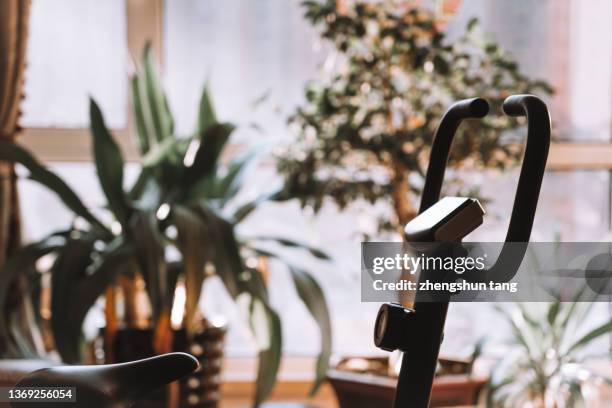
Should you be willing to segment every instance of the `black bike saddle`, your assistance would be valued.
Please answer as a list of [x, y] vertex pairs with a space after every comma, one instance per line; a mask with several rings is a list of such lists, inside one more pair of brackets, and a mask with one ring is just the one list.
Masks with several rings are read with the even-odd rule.
[[13, 407], [53, 407], [57, 406], [66, 407], [119, 408], [131, 406], [137, 399], [148, 393], [181, 377], [194, 371], [199, 365], [194, 357], [185, 353], [169, 353], [163, 355], [125, 363], [105, 365], [75, 366], [61, 366], [42, 369], [31, 373], [21, 380], [15, 387], [32, 387], [43, 388], [52, 387], [75, 387], [76, 402], [55, 403], [25, 402], [15, 402]]

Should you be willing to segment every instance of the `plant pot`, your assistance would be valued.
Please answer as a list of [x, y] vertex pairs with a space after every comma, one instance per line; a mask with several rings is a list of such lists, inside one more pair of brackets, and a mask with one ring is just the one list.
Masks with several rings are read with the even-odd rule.
[[[196, 333], [190, 342], [187, 337], [186, 331], [182, 329], [174, 331], [173, 351], [189, 353], [197, 358], [200, 364], [199, 369], [179, 381], [180, 407], [197, 407], [201, 408], [218, 407], [220, 398], [220, 385], [224, 340], [227, 328], [208, 325], [200, 332]], [[123, 328], [117, 331], [110, 349], [105, 344], [106, 354], [114, 356], [113, 362], [124, 362], [155, 356], [152, 345], [153, 335], [152, 329]], [[166, 388], [162, 388], [136, 404], [135, 407], [166, 407]]]
[[[380, 369], [382, 358], [359, 358], [364, 362], [369, 362], [372, 366], [380, 368], [370, 372], [364, 370], [360, 372], [339, 368], [328, 371], [327, 378], [335, 392], [340, 408], [367, 408], [371, 407], [384, 408], [392, 408], [393, 404], [397, 379], [382, 373], [387, 371]], [[447, 374], [435, 377], [433, 386], [430, 407], [443, 407], [476, 405], [480, 392], [488, 381], [482, 379], [473, 378], [466, 374]]]

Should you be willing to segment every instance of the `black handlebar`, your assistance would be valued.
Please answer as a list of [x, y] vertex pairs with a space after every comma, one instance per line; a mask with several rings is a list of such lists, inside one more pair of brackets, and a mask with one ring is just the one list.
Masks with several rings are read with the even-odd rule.
[[509, 226], [505, 242], [528, 242], [529, 240], [537, 206], [540, 190], [548, 155], [551, 130], [551, 123], [548, 110], [544, 102], [534, 95], [514, 95], [507, 98], [503, 104], [503, 111], [510, 116], [526, 116], [528, 123], [528, 131], [525, 151]]
[[450, 149], [456, 132], [459, 126], [464, 119], [475, 118], [481, 118], [487, 115], [489, 111], [489, 104], [485, 99], [479, 98], [472, 98], [459, 101], [453, 104], [446, 112], [443, 116], [435, 134], [431, 150], [429, 163], [426, 175], [419, 212], [421, 213], [433, 205], [439, 200], [447, 162], [449, 157]]

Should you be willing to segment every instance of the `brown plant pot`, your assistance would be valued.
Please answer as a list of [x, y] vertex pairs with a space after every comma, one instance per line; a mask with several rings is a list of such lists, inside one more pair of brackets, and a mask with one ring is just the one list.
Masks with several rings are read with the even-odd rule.
[[[372, 407], [383, 408], [389, 408], [393, 407], [394, 398], [397, 379], [381, 373], [379, 369], [377, 373], [367, 372], [358, 372], [341, 369], [333, 369], [328, 372], [327, 378], [335, 392], [340, 408], [368, 408]], [[487, 381], [483, 379], [473, 378], [466, 374], [448, 374], [435, 377], [433, 386], [430, 407], [472, 406], [476, 404], [480, 393]], [[374, 358], [364, 358], [360, 360], [372, 361], [377, 367], [380, 359]]]
[[[174, 330], [173, 351], [189, 353], [198, 359], [200, 366], [195, 372], [179, 380], [180, 407], [191, 407], [206, 408], [219, 406], [221, 373], [224, 342], [226, 331], [225, 327], [208, 326], [200, 332], [194, 335], [192, 341], [188, 340], [185, 329]], [[114, 356], [113, 362], [125, 362], [150, 357], [156, 354], [152, 349], [153, 331], [149, 329], [124, 328], [117, 331], [110, 349], [105, 344], [106, 353]], [[166, 388], [162, 388], [136, 404], [135, 407], [166, 407]]]

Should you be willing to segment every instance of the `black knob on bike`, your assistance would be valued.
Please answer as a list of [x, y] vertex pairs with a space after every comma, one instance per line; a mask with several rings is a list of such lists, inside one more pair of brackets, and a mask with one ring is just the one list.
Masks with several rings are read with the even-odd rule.
[[386, 351], [393, 351], [398, 349], [404, 351], [407, 337], [407, 329], [409, 329], [414, 319], [414, 310], [406, 308], [396, 303], [387, 303], [380, 306], [375, 325], [374, 334], [374, 341], [376, 346]]

